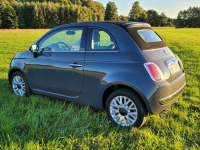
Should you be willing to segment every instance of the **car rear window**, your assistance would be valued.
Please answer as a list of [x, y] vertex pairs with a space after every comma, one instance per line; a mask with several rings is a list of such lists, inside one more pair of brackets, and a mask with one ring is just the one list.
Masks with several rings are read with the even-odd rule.
[[160, 37], [152, 30], [139, 30], [138, 33], [141, 38], [146, 42], [158, 42], [162, 41]]
[[165, 47], [166, 47], [166, 45], [162, 39], [155, 31], [152, 31], [154, 30], [150, 27], [125, 27], [125, 28], [129, 34], [130, 34], [133, 39], [138, 45], [141, 49], [142, 50], [151, 50], [160, 48]]

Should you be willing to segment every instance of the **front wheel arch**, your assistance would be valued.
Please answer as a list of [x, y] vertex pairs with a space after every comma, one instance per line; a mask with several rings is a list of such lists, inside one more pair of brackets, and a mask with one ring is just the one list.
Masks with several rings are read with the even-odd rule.
[[[30, 87], [30, 83], [29, 83], [27, 78], [24, 73], [20, 68], [14, 68], [10, 70], [8, 74], [8, 79], [11, 86], [11, 79], [12, 75], [16, 72], [20, 72], [25, 78], [27, 81], [28, 86]], [[30, 89], [31, 94], [32, 92], [31, 87]]]
[[[22, 72], [17, 70], [18, 71], [14, 71], [11, 75], [10, 79], [10, 83], [12, 90], [15, 94], [28, 97], [31, 96], [32, 92], [30, 88], [26, 78]], [[22, 89], [21, 87], [24, 87], [24, 91], [23, 89], [24, 92], [23, 95], [20, 94], [22, 93], [19, 93], [19, 91], [16, 93], [16, 92], [13, 87], [13, 85], [15, 84], [16, 88], [17, 87], [18, 87], [18, 90], [20, 89], [21, 91]], [[21, 77], [22, 82], [21, 80], [21, 82], [18, 81], [18, 83], [15, 83], [14, 84], [13, 83], [13, 78], [15, 78], [17, 76]], [[16, 85], [16, 84], [18, 84], [21, 86], [19, 87], [17, 86]]]
[[9, 82], [11, 85], [11, 79], [12, 75], [16, 72], [19, 72], [23, 74], [25, 78], [25, 75], [21, 70], [17, 68], [13, 68], [13, 69], [9, 71], [8, 76]]

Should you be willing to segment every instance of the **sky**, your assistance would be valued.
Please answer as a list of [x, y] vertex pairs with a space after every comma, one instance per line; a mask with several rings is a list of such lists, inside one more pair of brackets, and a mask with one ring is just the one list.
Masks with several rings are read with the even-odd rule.
[[[140, 6], [145, 10], [153, 9], [157, 11], [160, 15], [161, 12], [164, 12], [168, 17], [175, 18], [177, 17], [179, 11], [181, 10], [185, 10], [189, 8], [190, 6], [194, 7], [192, 6], [200, 7], [200, 0], [138, 0], [140, 2]], [[97, 1], [103, 4], [104, 7], [106, 7], [106, 4], [110, 1], [115, 3], [118, 9], [118, 13], [119, 15], [123, 15], [128, 16], [130, 10], [132, 6], [132, 5], [136, 0], [95, 0], [93, 1]]]

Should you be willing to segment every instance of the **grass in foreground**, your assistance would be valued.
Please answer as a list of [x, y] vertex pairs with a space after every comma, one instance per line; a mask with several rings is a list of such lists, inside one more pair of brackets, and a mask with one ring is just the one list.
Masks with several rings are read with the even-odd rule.
[[147, 122], [141, 129], [120, 127], [115, 125], [108, 120], [104, 111], [57, 99], [34, 95], [30, 98], [20, 97], [13, 94], [9, 85], [7, 78], [7, 74], [10, 61], [14, 55], [27, 49], [35, 41], [48, 30], [0, 30], [0, 118], [0, 149], [199, 149], [200, 141], [200, 120], [199, 116], [200, 110], [200, 61], [200, 29], [185, 29], [163, 28], [154, 28], [168, 45], [174, 53], [178, 55], [183, 61], [186, 73], [187, 85], [182, 97], [170, 108], [168, 114], [149, 115]]

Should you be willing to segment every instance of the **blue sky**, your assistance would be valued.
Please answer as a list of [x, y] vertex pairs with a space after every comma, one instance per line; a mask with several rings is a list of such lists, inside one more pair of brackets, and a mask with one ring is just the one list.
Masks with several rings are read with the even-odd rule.
[[[179, 11], [182, 10], [188, 9], [191, 6], [196, 6], [200, 7], [200, 0], [138, 0], [140, 2], [140, 6], [145, 10], [153, 9], [157, 11], [160, 15], [161, 12], [164, 12], [167, 16], [172, 18], [176, 18]], [[100, 2], [106, 7], [106, 4], [110, 1], [115, 2], [116, 5], [118, 9], [118, 14], [121, 15], [125, 15], [127, 16], [132, 6], [132, 5], [136, 0], [94, 0]]]

